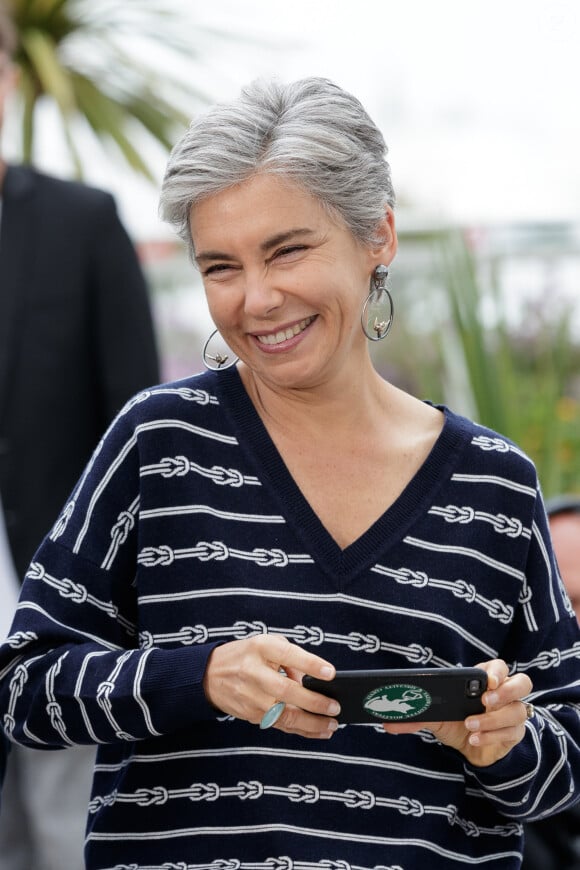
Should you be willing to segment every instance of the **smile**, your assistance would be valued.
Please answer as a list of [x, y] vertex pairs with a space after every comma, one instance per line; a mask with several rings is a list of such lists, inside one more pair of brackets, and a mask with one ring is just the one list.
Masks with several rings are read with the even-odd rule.
[[311, 316], [300, 321], [292, 326], [278, 332], [265, 335], [257, 335], [256, 338], [260, 343], [268, 345], [275, 345], [280, 344], [292, 338], [305, 330], [314, 320], [316, 316]]

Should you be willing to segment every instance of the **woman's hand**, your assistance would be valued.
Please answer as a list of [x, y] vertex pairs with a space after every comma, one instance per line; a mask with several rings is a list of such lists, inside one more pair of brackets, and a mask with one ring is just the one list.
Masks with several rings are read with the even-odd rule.
[[308, 652], [279, 635], [267, 634], [228, 643], [215, 647], [209, 658], [203, 684], [207, 699], [213, 706], [227, 714], [258, 725], [266, 712], [275, 702], [282, 701], [287, 705], [274, 727], [286, 732], [312, 738], [330, 738], [339, 724], [331, 717], [337, 715], [340, 709], [338, 703], [301, 686], [301, 679], [306, 673], [328, 681], [335, 676], [335, 667], [320, 657]]
[[488, 689], [481, 698], [486, 709], [484, 713], [471, 716], [461, 722], [410, 723], [384, 724], [384, 730], [391, 734], [412, 733], [424, 728], [432, 731], [440, 742], [461, 752], [472, 765], [481, 767], [491, 765], [505, 756], [524, 738], [527, 708], [523, 700], [532, 690], [531, 680], [526, 674], [518, 673], [510, 677], [506, 663], [500, 659], [478, 664], [488, 673]]

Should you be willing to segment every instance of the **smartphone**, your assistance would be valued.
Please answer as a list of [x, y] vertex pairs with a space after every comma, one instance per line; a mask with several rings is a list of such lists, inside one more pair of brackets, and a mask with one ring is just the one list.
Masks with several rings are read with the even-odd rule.
[[483, 669], [472, 667], [366, 670], [338, 671], [333, 681], [325, 681], [306, 675], [302, 681], [303, 686], [337, 700], [341, 706], [341, 712], [336, 718], [341, 723], [360, 724], [367, 723], [411, 721], [458, 721], [485, 710], [480, 697], [487, 688], [487, 675]]

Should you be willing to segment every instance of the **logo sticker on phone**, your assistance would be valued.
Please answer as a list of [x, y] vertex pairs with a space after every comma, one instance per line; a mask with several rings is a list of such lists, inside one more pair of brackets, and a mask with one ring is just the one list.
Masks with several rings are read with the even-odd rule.
[[365, 711], [379, 719], [388, 720], [402, 720], [412, 718], [424, 712], [431, 706], [432, 700], [430, 694], [425, 690], [415, 685], [405, 684], [392, 684], [373, 689], [365, 698], [363, 704]]

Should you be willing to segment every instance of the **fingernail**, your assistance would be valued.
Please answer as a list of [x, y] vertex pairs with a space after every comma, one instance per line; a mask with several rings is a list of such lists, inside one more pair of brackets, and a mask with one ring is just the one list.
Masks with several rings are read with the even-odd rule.
[[327, 731], [321, 732], [320, 737], [326, 739], [330, 739], [339, 727], [337, 721], [332, 721], [328, 724]]
[[487, 705], [489, 706], [493, 706], [497, 704], [499, 700], [499, 696], [497, 693], [493, 692], [487, 695]]
[[338, 715], [340, 712], [340, 706], [337, 702], [333, 701], [327, 706], [327, 715], [332, 716]]
[[470, 745], [477, 746], [480, 744], [480, 736], [477, 734], [471, 734], [468, 741]]
[[328, 666], [323, 666], [320, 670], [320, 676], [323, 678], [332, 678], [334, 673], [334, 669], [332, 667]]
[[467, 729], [473, 731], [478, 731], [480, 728], [480, 724], [479, 720], [473, 719], [474, 720], [469, 719], [471, 720], [467, 720], [466, 725]]

